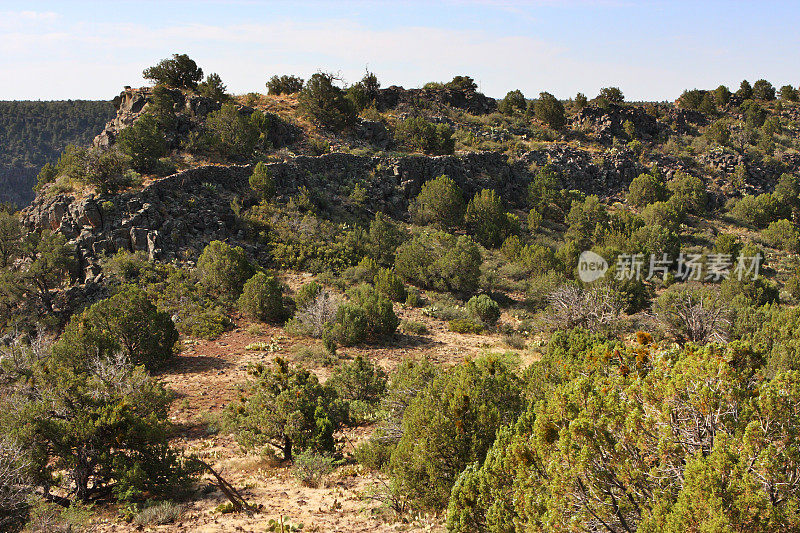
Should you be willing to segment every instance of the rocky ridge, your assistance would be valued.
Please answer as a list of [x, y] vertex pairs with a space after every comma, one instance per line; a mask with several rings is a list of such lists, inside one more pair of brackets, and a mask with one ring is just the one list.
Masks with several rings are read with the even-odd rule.
[[[182, 171], [154, 182], [141, 190], [112, 195], [93, 195], [78, 197], [68, 194], [40, 195], [22, 213], [23, 223], [31, 230], [47, 229], [61, 232], [76, 245], [80, 267], [75, 278], [82, 280], [101, 281], [100, 261], [103, 255], [122, 250], [146, 252], [152, 259], [167, 261], [187, 261], [195, 259], [204, 246], [216, 238], [243, 246], [255, 257], [266, 259], [267, 250], [249, 242], [232, 206], [234, 198], [247, 202], [250, 195], [248, 179], [253, 165], [208, 166]], [[443, 156], [370, 157], [336, 153], [316, 157], [304, 156], [269, 165], [280, 196], [291, 196], [303, 187], [327, 191], [329, 202], [347, 196], [355, 182], [362, 183], [368, 193], [364, 207], [372, 212], [382, 211], [399, 218], [407, 217], [408, 204], [427, 179], [446, 174], [457, 182], [468, 198], [486, 187], [494, 187], [511, 206], [524, 207], [527, 186], [536, 168], [549, 163], [562, 173], [565, 187], [595, 194], [608, 195], [620, 192], [642, 169], [630, 153], [622, 152], [594, 161], [590, 152], [557, 145], [528, 153], [511, 164], [503, 154], [490, 152]]]

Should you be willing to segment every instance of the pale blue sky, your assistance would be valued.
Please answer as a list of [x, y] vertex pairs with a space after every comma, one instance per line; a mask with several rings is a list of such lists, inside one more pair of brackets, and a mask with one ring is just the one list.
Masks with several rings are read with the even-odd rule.
[[673, 100], [684, 88], [715, 87], [722, 82], [736, 88], [743, 77], [753, 81], [764, 76], [776, 85], [800, 83], [800, 3], [785, 1], [587, 1], [574, 0], [403, 2], [319, 1], [315, 2], [178, 0], [28, 1], [0, 0], [0, 99], [110, 99], [125, 85], [143, 86], [142, 69], [175, 52], [187, 52], [207, 73], [218, 72], [232, 92], [265, 91], [264, 83], [271, 74], [294, 73], [306, 78], [318, 69], [337, 72], [348, 82], [358, 81], [367, 65], [385, 86], [395, 84], [411, 87], [461, 74], [472, 75], [488, 95], [501, 97], [509, 90], [519, 88], [530, 98], [545, 90], [567, 99], [580, 90], [592, 98], [602, 86], [618, 85], [629, 100]]

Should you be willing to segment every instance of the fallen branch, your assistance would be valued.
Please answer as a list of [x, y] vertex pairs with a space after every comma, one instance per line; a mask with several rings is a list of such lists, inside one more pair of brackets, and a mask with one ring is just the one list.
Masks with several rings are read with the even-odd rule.
[[216, 480], [216, 483], [219, 488], [232, 504], [235, 512], [245, 512], [251, 514], [259, 510], [258, 506], [249, 504], [244, 497], [240, 494], [238, 490], [229, 483], [216, 471], [207, 463], [195, 457], [187, 457], [188, 462], [198, 464], [201, 470], [205, 470], [212, 474]]

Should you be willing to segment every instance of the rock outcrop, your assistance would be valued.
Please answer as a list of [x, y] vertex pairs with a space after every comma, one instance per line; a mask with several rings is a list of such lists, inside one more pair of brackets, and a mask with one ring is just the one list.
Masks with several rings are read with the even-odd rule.
[[611, 145], [615, 138], [627, 139], [629, 135], [625, 131], [625, 123], [629, 122], [633, 125], [634, 137], [644, 141], [649, 141], [672, 133], [697, 135], [697, 127], [707, 124], [707, 117], [701, 112], [677, 108], [673, 106], [660, 106], [654, 105], [650, 107], [652, 114], [641, 106], [609, 104], [605, 107], [591, 105], [584, 108], [571, 119], [571, 127], [595, 134], [603, 144]]
[[[119, 250], [141, 251], [157, 261], [193, 261], [211, 240], [224, 240], [242, 246], [255, 258], [267, 262], [267, 250], [248, 240], [235, 211], [234, 200], [247, 202], [250, 197], [249, 181], [252, 165], [213, 166], [209, 165], [180, 172], [152, 183], [140, 191], [77, 198], [69, 194], [40, 195], [21, 214], [27, 228], [59, 231], [75, 244], [81, 268], [80, 280], [100, 281], [100, 259]], [[382, 211], [399, 218], [407, 217], [409, 201], [417, 194], [426, 180], [444, 174], [450, 176], [469, 198], [484, 188], [495, 188], [510, 206], [524, 207], [527, 187], [537, 167], [550, 163], [561, 173], [564, 187], [607, 196], [625, 189], [630, 181], [642, 170], [631, 153], [619, 152], [601, 159], [593, 159], [591, 152], [555, 145], [528, 153], [510, 164], [505, 154], [492, 152], [470, 153], [453, 156], [370, 157], [336, 153], [316, 157], [300, 156], [289, 161], [269, 164], [279, 195], [290, 196], [302, 188], [326, 192], [327, 200], [333, 203], [349, 194], [355, 182], [363, 185], [368, 193], [364, 207], [371, 211]]]
[[434, 88], [406, 89], [397, 85], [379, 90], [376, 102], [378, 109], [385, 109], [394, 108], [402, 104], [418, 107], [420, 100], [437, 105], [441, 105], [464, 110], [472, 114], [480, 115], [494, 112], [497, 108], [496, 100], [476, 91], [455, 89], [443, 87]]
[[[106, 148], [112, 145], [121, 130], [133, 124], [147, 109], [153, 94], [153, 88], [149, 87], [136, 88], [126, 87], [123, 92], [113, 100], [117, 106], [117, 114], [115, 118], [108, 122], [101, 133], [96, 136], [93, 142], [94, 146]], [[185, 93], [177, 89], [164, 89], [173, 102], [176, 119], [174, 131], [169, 132], [168, 139], [172, 145], [177, 144], [177, 139], [187, 134], [191, 128], [193, 120], [204, 117], [209, 113], [218, 109], [221, 105], [212, 99], [197, 95]]]
[[[171, 148], [179, 148], [182, 143], [208, 114], [220, 108], [220, 103], [209, 98], [194, 94], [188, 94], [180, 90], [165, 88], [166, 94], [172, 101], [175, 115], [174, 126], [165, 132], [167, 141]], [[107, 123], [102, 132], [95, 137], [93, 146], [107, 148], [114, 144], [120, 131], [131, 125], [147, 110], [153, 96], [153, 88], [147, 87], [134, 89], [128, 87], [114, 100], [117, 105], [117, 116]], [[300, 128], [283, 120], [273, 113], [265, 113], [269, 122], [268, 141], [277, 148], [293, 143], [303, 135]], [[256, 110], [251, 107], [239, 105], [238, 109], [241, 114], [248, 116]]]
[[590, 105], [580, 110], [571, 122], [571, 127], [577, 129], [591, 132], [597, 135], [600, 141], [610, 145], [615, 137], [627, 138], [627, 134], [624, 128], [626, 122], [633, 124], [636, 137], [645, 140], [650, 140], [656, 137], [660, 130], [657, 119], [639, 107], [625, 106], [610, 104], [605, 107]]

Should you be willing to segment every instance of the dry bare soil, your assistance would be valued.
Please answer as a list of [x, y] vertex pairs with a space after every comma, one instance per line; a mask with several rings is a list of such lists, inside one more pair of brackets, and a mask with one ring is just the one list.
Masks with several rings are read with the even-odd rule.
[[[297, 348], [315, 343], [315, 339], [293, 339], [286, 336], [282, 328], [250, 324], [240, 319], [235, 329], [212, 341], [184, 339], [182, 351], [160, 377], [178, 395], [171, 409], [170, 418], [177, 428], [176, 444], [189, 453], [193, 453], [213, 466], [253, 504], [260, 506], [262, 510], [251, 515], [218, 512], [217, 507], [227, 501], [221, 491], [213, 490], [210, 475], [202, 478], [197, 496], [186, 504], [186, 511], [178, 524], [139, 528], [120, 519], [114, 509], [107, 509], [96, 527], [100, 532], [167, 531], [202, 533], [223, 531], [266, 532], [270, 521], [285, 515], [293, 524], [303, 523], [303, 532], [347, 532], [443, 531], [443, 518], [439, 516], [414, 516], [398, 517], [379, 501], [370, 496], [381, 490], [383, 479], [378, 475], [364, 470], [357, 465], [346, 465], [337, 469], [323, 486], [313, 488], [304, 486], [292, 476], [290, 466], [274, 458], [248, 454], [228, 435], [208, 430], [227, 404], [234, 400], [248, 378], [247, 369], [250, 363], [267, 363], [278, 357], [302, 364], [314, 371], [323, 383], [330, 375], [331, 368], [298, 359]], [[497, 334], [465, 335], [449, 332], [445, 322], [423, 316], [419, 310], [395, 306], [399, 318], [425, 322], [430, 332], [419, 337], [399, 333], [389, 345], [340, 349], [340, 358], [346, 359], [361, 353], [388, 372], [406, 358], [427, 357], [441, 365], [453, 365], [487, 350], [509, 352]], [[358, 427], [339, 434], [346, 452], [372, 432], [371, 427]], [[519, 351], [523, 365], [536, 356], [528, 351]], [[257, 341], [268, 346], [263, 350], [246, 349]]]

